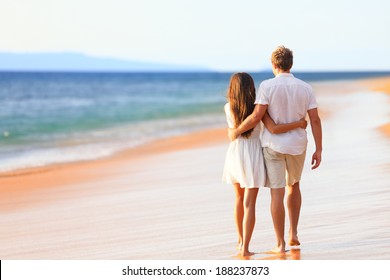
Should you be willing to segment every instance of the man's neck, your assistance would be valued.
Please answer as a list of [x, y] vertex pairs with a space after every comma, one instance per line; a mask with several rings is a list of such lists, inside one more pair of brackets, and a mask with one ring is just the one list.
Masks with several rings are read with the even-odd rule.
[[278, 68], [276, 68], [273, 64], [273, 72], [276, 77], [277, 75], [285, 73], [286, 74], [290, 74], [290, 70], [285, 71]]
[[280, 69], [276, 70], [275, 74], [277, 75], [282, 74], [290, 74], [290, 70], [287, 71], [279, 70]]

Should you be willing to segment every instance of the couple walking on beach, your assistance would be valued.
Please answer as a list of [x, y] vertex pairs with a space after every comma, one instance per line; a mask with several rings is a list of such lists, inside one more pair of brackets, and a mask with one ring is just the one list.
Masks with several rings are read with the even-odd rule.
[[228, 90], [228, 102], [225, 106], [225, 111], [229, 128], [229, 137], [232, 141], [229, 146], [224, 167], [223, 180], [228, 183], [233, 184], [236, 195], [235, 208], [235, 219], [238, 235], [237, 247], [241, 252], [242, 256], [249, 256], [255, 254], [249, 251], [249, 246], [255, 223], [255, 206], [259, 187], [269, 187], [271, 195], [271, 212], [276, 238], [276, 246], [272, 251], [276, 253], [282, 253], [286, 251], [286, 245], [284, 237], [285, 214], [284, 197], [287, 189], [287, 205], [290, 224], [288, 245], [293, 246], [301, 245], [298, 238], [298, 224], [302, 200], [299, 182], [303, 169], [307, 145], [306, 122], [305, 118], [308, 113], [316, 148], [312, 158], [312, 169], [316, 168], [321, 164], [322, 142], [322, 134], [321, 121], [318, 114], [317, 105], [311, 86], [293, 76], [290, 72], [293, 62], [293, 51], [281, 45], [272, 54], [271, 59], [274, 78], [262, 82], [256, 95], [252, 77], [246, 73], [237, 73], [232, 76]]

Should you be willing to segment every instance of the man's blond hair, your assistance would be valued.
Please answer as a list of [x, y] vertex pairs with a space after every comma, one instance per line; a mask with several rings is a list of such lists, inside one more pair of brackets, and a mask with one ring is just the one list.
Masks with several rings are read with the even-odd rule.
[[272, 54], [271, 58], [271, 62], [276, 66], [276, 68], [280, 69], [284, 71], [289, 71], [291, 68], [293, 64], [293, 52], [289, 49], [283, 46], [278, 46], [274, 51]]

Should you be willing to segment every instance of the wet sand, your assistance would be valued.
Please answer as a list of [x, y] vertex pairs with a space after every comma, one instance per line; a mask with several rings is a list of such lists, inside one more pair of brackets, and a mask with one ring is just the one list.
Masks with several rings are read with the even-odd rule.
[[[168, 139], [124, 152], [110, 158], [89, 162], [63, 165], [0, 175], [0, 259], [239, 259], [235, 248], [236, 236], [233, 218], [233, 204], [234, 194], [231, 186], [223, 184], [220, 180], [228, 141], [225, 127]], [[274, 245], [274, 236], [269, 210], [269, 190], [260, 189], [257, 207], [257, 222], [250, 249], [257, 253], [251, 259], [351, 259], [390, 259], [390, 138], [389, 134], [390, 112], [390, 95], [383, 94], [390, 91], [390, 77], [360, 81], [339, 81], [313, 84], [321, 110], [323, 120], [324, 140], [323, 162], [321, 167], [314, 171], [310, 170], [310, 159], [314, 149], [313, 141], [309, 130], [309, 143], [305, 168], [302, 181], [303, 204], [300, 222], [299, 235], [302, 245], [298, 248], [290, 248], [286, 254], [277, 255], [267, 253]]]

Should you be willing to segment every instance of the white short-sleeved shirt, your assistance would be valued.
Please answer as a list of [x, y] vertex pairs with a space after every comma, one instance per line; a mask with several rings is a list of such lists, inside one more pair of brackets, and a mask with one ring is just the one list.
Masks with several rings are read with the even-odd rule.
[[[317, 103], [311, 86], [301, 80], [296, 78], [290, 73], [281, 73], [274, 78], [264, 81], [260, 84], [256, 99], [255, 104], [259, 104], [268, 105], [268, 113], [277, 125], [297, 121], [306, 116], [308, 110], [317, 108]], [[301, 154], [306, 150], [307, 144], [307, 134], [305, 129], [298, 128], [282, 134], [272, 134], [265, 127], [261, 134], [262, 147], [268, 147], [280, 153], [295, 155]]]

